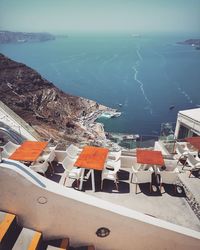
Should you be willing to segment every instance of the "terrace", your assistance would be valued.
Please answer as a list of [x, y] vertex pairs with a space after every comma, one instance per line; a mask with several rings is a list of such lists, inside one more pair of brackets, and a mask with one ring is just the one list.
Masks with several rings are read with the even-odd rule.
[[[136, 163], [136, 156], [127, 156], [122, 154], [121, 159], [121, 166], [118, 175], [119, 182], [117, 191], [113, 181], [109, 180], [104, 180], [103, 190], [101, 187], [101, 171], [95, 171], [95, 192], [92, 191], [91, 177], [83, 182], [83, 186], [81, 191], [76, 187], [76, 181], [68, 178], [65, 184], [67, 189], [75, 189], [77, 192], [83, 192], [91, 196], [99, 198], [103, 200], [111, 202], [114, 204], [120, 205], [151, 216], [179, 225], [195, 230], [200, 231], [199, 215], [198, 211], [200, 202], [199, 191], [199, 178], [193, 176], [190, 179], [188, 170], [182, 170], [182, 164], [178, 163], [179, 177], [178, 189], [175, 193], [173, 185], [164, 185], [161, 191], [160, 188], [156, 181], [156, 177], [152, 175], [152, 191], [150, 192], [148, 183], [140, 184], [137, 193], [135, 193], [135, 183], [130, 183], [130, 179], [132, 172], [132, 164]], [[66, 174], [65, 170], [59, 162], [53, 161], [55, 172], [52, 174], [49, 170], [46, 177], [62, 185], [63, 185]], [[195, 204], [191, 203], [195, 196]], [[197, 206], [195, 210], [194, 206]]]
[[[68, 150], [68, 145], [64, 151], [48, 145], [48, 149], [41, 153], [40, 158], [44, 156], [46, 171], [40, 172], [31, 164], [21, 166], [19, 170], [25, 173], [17, 175], [10, 174], [9, 166], [6, 173], [4, 165], [1, 169], [1, 186], [5, 181], [7, 189], [12, 190], [4, 197], [10, 197], [6, 204], [11, 200], [13, 187], [23, 191], [24, 194], [23, 200], [15, 200], [17, 207], [18, 213], [23, 214], [23, 222], [29, 228], [35, 228], [43, 233], [45, 237], [59, 236], [65, 229], [67, 234], [75, 242], [73, 236], [75, 232], [67, 227], [63, 221], [62, 215], [70, 221], [72, 219], [80, 223], [84, 217], [85, 223], [89, 220], [90, 216], [85, 210], [86, 206], [92, 215], [98, 213], [98, 219], [96, 214], [90, 227], [94, 223], [96, 229], [101, 223], [101, 218], [111, 218], [104, 214], [109, 213], [108, 210], [112, 209], [112, 219], [118, 225], [120, 218], [115, 216], [115, 212], [118, 214], [123, 213], [124, 218], [128, 217], [127, 223], [132, 227], [136, 229], [138, 236], [141, 235], [141, 227], [138, 232], [137, 223], [143, 217], [145, 221], [145, 229], [153, 225], [157, 225], [163, 229], [156, 229], [160, 232], [164, 229], [164, 235], [175, 227], [175, 231], [174, 238], [179, 229], [178, 226], [184, 227], [183, 234], [187, 233], [187, 229], [196, 230], [191, 233], [188, 231], [192, 238], [200, 229], [200, 214], [199, 175], [194, 171], [189, 179], [190, 172], [188, 167], [183, 168], [186, 159], [177, 162], [175, 143], [174, 141], [167, 140], [165, 141], [158, 141], [147, 150], [161, 151], [165, 162], [169, 161], [179, 169], [176, 192], [173, 184], [164, 184], [161, 190], [158, 179], [159, 174], [152, 173], [152, 188], [151, 192], [149, 183], [140, 183], [136, 194], [135, 190], [136, 184], [131, 182], [131, 176], [133, 172], [133, 166], [137, 164], [137, 156], [135, 150], [122, 150], [120, 157], [120, 167], [118, 173], [118, 186], [111, 180], [104, 180], [103, 189], [101, 186], [102, 170], [94, 170], [94, 181], [91, 173], [88, 178], [84, 178], [82, 188], [76, 180], [69, 178], [69, 171], [66, 164], [62, 164]], [[47, 211], [51, 211], [56, 208], [62, 213], [52, 213], [53, 219], [58, 216], [57, 220], [62, 225], [57, 231], [51, 227], [51, 234], [45, 230], [49, 227], [50, 216], [46, 217]], [[40, 210], [43, 214], [37, 213], [37, 217], [47, 218], [41, 224], [31, 218], [35, 218], [35, 209], [38, 209], [38, 202], [35, 202], [35, 195], [39, 196], [43, 205], [43, 198], [46, 196], [50, 202], [41, 206]], [[38, 189], [35, 185], [25, 183], [33, 178], [42, 186]], [[82, 148], [78, 148], [76, 154], [71, 156], [73, 164], [81, 152]], [[6, 205], [5, 208], [4, 203], [0, 206], [2, 211], [8, 211], [12, 212], [11, 206]], [[82, 237], [84, 232], [77, 234], [79, 244], [85, 242]], [[92, 244], [101, 245], [92, 234]], [[181, 147], [190, 146], [185, 142], [181, 142]], [[18, 164], [11, 164], [11, 168], [17, 168]], [[31, 200], [31, 210], [26, 200]], [[101, 249], [109, 249], [109, 243], [106, 248], [103, 244]], [[63, 214], [62, 208], [65, 207], [65, 211], [71, 211]], [[136, 216], [136, 221], [132, 221], [131, 216]], [[91, 171], [86, 168], [85, 176]], [[51, 201], [55, 201], [55, 205], [51, 206]], [[145, 148], [145, 144], [142, 143], [140, 147]], [[24, 192], [24, 187], [28, 188], [27, 192]], [[112, 235], [116, 231], [112, 227]], [[127, 229], [119, 229], [127, 233]], [[109, 152], [111, 159], [113, 152]], [[9, 158], [5, 163], [9, 165]], [[171, 222], [170, 226], [164, 223]], [[113, 224], [109, 222], [109, 228]], [[71, 218], [70, 212], [74, 214]], [[87, 207], [90, 203], [91, 208]], [[107, 164], [108, 158], [104, 164]], [[29, 214], [30, 218], [25, 215]], [[53, 166], [53, 171], [50, 166]], [[81, 211], [80, 207], [84, 208]], [[76, 214], [77, 217], [72, 217]], [[44, 173], [46, 178], [43, 177]], [[26, 179], [23, 178], [27, 175]], [[117, 229], [116, 233], [119, 233]]]

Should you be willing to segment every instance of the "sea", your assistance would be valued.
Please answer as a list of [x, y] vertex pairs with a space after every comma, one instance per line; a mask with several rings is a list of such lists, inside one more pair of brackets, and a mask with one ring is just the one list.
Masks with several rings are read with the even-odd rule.
[[99, 119], [99, 121], [104, 123], [105, 131], [112, 132], [145, 135], [159, 135], [161, 130], [161, 124], [169, 122], [175, 124], [178, 111], [188, 109], [200, 107], [200, 50], [196, 50], [193, 46], [176, 44], [177, 42], [186, 40], [192, 38], [200, 38], [200, 34], [149, 34], [138, 34], [125, 33], [121, 34], [69, 34], [68, 37], [60, 37], [53, 41], [11, 44], [0, 44], [0, 52], [14, 60], [24, 63], [39, 72], [43, 77], [52, 82], [62, 90], [73, 95], [80, 96], [94, 100], [104, 105], [117, 109], [122, 113], [120, 117], [108, 119]]

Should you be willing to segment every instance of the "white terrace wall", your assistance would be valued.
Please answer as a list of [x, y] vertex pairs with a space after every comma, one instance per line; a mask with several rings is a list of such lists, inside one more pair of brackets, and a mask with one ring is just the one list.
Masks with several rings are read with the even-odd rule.
[[39, 136], [33, 128], [28, 124], [20, 117], [7, 106], [2, 102], [0, 100], [0, 121], [4, 123], [12, 129], [27, 139], [30, 140], [36, 141], [37, 140], [40, 138]]
[[[193, 249], [199, 249], [200, 240], [200, 233], [195, 231], [178, 226], [169, 223], [134, 211], [90, 196], [72, 189], [69, 189], [46, 179], [29, 170], [29, 175], [11, 166], [4, 164], [0, 164], [0, 210], [11, 212], [18, 215], [19, 223], [26, 227], [34, 229], [42, 232], [45, 238], [52, 238], [69, 237], [72, 245], [77, 246], [89, 244], [94, 244], [97, 250], [107, 250], [150, 249], [159, 250], [163, 249], [167, 250], [176, 249], [184, 250]], [[109, 236], [104, 238], [97, 237], [95, 233], [98, 228], [103, 226], [109, 228], [111, 232]], [[35, 178], [39, 178], [42, 183], [46, 185], [46, 188], [42, 187], [30, 178], [30, 174]]]

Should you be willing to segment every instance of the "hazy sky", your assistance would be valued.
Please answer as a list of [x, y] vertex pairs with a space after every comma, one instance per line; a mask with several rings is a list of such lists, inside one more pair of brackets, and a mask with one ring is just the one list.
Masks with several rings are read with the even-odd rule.
[[166, 32], [171, 31], [181, 32], [185, 31], [194, 32], [200, 32], [200, 0], [0, 0], [0, 30], [25, 31], [46, 31], [53, 32], [92, 31], [121, 31], [135, 32], [154, 31], [162, 31]]

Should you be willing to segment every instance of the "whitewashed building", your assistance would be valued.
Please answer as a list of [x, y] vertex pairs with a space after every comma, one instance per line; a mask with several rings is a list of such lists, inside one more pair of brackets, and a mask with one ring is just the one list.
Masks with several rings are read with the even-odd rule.
[[180, 139], [182, 139], [188, 137], [196, 136], [200, 136], [200, 108], [194, 108], [196, 109], [192, 109], [180, 111], [178, 113], [176, 126], [175, 133], [175, 138]]

